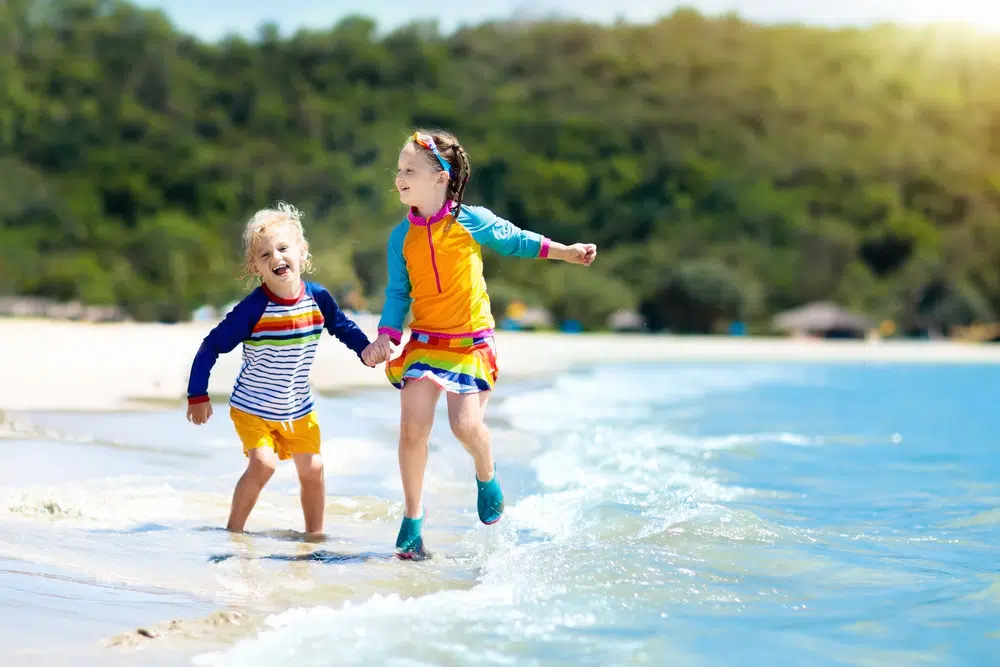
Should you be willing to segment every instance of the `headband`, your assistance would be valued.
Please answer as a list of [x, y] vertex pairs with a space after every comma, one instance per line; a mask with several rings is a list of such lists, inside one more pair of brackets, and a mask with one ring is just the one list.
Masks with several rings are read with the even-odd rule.
[[451, 166], [448, 160], [443, 157], [434, 140], [431, 136], [417, 132], [410, 137], [410, 140], [413, 141], [423, 148], [432, 152], [440, 163], [445, 172], [450, 175]]

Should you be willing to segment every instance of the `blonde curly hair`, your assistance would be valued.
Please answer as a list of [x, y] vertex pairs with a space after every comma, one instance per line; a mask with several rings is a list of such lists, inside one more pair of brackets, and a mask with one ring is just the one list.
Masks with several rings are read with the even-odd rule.
[[302, 251], [301, 272], [308, 273], [313, 270], [309, 248], [309, 243], [305, 237], [302, 221], [302, 213], [293, 206], [284, 202], [278, 202], [275, 207], [262, 209], [258, 211], [250, 218], [243, 233], [244, 259], [241, 269], [249, 284], [253, 285], [261, 281], [262, 277], [255, 272], [253, 266], [257, 248], [261, 237], [278, 227], [287, 227], [293, 230], [294, 236]]

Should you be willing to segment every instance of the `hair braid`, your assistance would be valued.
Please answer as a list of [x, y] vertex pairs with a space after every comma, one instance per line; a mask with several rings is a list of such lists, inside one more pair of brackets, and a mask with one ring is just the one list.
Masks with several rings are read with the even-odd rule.
[[456, 201], [455, 210], [455, 216], [457, 216], [463, 202], [467, 184], [471, 173], [471, 166], [466, 151], [461, 145], [456, 142], [452, 148], [453, 156], [448, 192], [449, 199]]

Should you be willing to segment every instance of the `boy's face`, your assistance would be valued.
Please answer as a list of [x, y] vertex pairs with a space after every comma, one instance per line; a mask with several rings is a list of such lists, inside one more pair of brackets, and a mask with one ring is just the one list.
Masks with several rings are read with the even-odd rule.
[[400, 152], [398, 164], [398, 172], [395, 179], [395, 184], [403, 204], [420, 208], [429, 205], [433, 206], [435, 201], [441, 198], [447, 190], [448, 174], [442, 170], [436, 168], [431, 164], [426, 155], [410, 141]]
[[264, 283], [273, 291], [297, 284], [301, 279], [300, 271], [304, 253], [296, 238], [294, 231], [287, 226], [280, 225], [271, 228], [259, 237], [254, 250], [254, 269], [262, 278]]

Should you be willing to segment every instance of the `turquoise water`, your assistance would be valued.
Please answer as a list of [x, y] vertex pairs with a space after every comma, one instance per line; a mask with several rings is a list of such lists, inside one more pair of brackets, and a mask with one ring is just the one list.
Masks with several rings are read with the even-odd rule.
[[[991, 665], [1000, 646], [1000, 463], [996, 433], [1000, 367], [925, 365], [837, 365], [692, 364], [607, 368], [565, 375], [550, 382], [503, 386], [490, 407], [499, 471], [507, 495], [508, 515], [494, 528], [477, 525], [471, 465], [440, 419], [432, 438], [425, 537], [437, 557], [428, 563], [400, 563], [390, 557], [401, 508], [394, 448], [398, 396], [390, 390], [320, 400], [329, 491], [327, 541], [316, 544], [302, 540], [294, 473], [282, 467], [250, 523], [251, 536], [233, 537], [220, 530], [242, 462], [228, 420], [216, 418], [200, 431], [184, 423], [182, 411], [125, 415], [29, 414], [4, 437], [20, 453], [0, 476], [0, 651], [11, 651], [4, 664], [121, 664], [272, 665]], [[175, 619], [183, 630], [124, 648], [105, 646], [108, 637]], [[206, 620], [218, 608], [239, 612], [241, 622], [221, 627]]]

